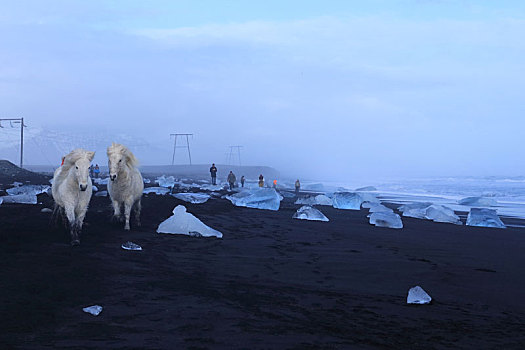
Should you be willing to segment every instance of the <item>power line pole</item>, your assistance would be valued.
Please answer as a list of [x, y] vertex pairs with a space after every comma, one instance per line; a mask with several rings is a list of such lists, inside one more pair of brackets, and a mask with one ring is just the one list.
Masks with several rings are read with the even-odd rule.
[[[170, 133], [170, 138], [174, 136], [174, 145], [173, 150], [172, 163], [170, 164], [174, 165], [175, 155], [177, 147], [178, 148], [186, 148], [188, 152], [189, 160], [189, 164], [192, 165], [191, 155], [190, 148], [189, 140], [189, 136], [193, 136], [193, 134], [189, 133], [172, 133], [171, 135]], [[177, 146], [177, 138], [179, 137], [183, 138], [184, 136], [186, 139], [186, 145], [184, 146]]]
[[24, 128], [26, 126], [24, 123], [24, 118], [0, 118], [0, 128], [4, 128], [1, 124], [2, 121], [9, 121], [12, 128], [12, 124], [20, 124], [21, 131], [20, 138], [20, 168], [24, 167], [23, 166], [23, 140], [24, 132], [23, 134]]
[[[244, 146], [237, 145], [235, 146], [230, 146], [230, 149], [228, 161], [229, 165], [233, 165], [234, 154], [237, 153], [238, 158], [239, 166], [242, 166], [241, 161], [241, 150], [243, 147]], [[233, 151], [236, 150], [237, 150], [237, 152]]]

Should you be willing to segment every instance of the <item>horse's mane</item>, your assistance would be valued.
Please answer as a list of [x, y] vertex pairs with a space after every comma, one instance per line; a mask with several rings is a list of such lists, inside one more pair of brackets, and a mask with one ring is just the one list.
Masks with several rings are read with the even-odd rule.
[[120, 154], [124, 155], [127, 164], [132, 167], [137, 167], [139, 163], [137, 158], [134, 155], [128, 148], [121, 144], [118, 144], [113, 142], [111, 146], [108, 147], [107, 152], [108, 157], [109, 157], [116, 154]]
[[61, 167], [61, 170], [55, 182], [60, 183], [68, 175], [69, 171], [75, 164], [79, 160], [83, 158], [87, 159], [91, 162], [95, 154], [95, 152], [85, 150], [80, 148], [72, 151], [64, 157], [64, 163]]

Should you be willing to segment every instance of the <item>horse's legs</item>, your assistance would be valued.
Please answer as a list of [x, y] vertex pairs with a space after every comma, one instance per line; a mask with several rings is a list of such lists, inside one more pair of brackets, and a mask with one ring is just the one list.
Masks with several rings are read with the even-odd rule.
[[133, 202], [129, 203], [131, 202], [126, 201], [125, 203], [124, 201], [124, 207], [125, 221], [125, 225], [124, 229], [126, 230], [130, 230], [130, 225], [129, 225], [131, 209], [133, 205]]
[[135, 221], [137, 226], [141, 226], [140, 218], [141, 210], [141, 200], [139, 199], [135, 204], [134, 209]]
[[79, 245], [80, 243], [79, 237], [78, 234], [79, 232], [77, 223], [75, 218], [75, 214], [74, 207], [66, 206], [65, 211], [69, 223], [71, 235], [71, 245]]
[[118, 219], [119, 219], [121, 214], [120, 211], [120, 203], [118, 201], [112, 200], [112, 203], [114, 211], [114, 217]]

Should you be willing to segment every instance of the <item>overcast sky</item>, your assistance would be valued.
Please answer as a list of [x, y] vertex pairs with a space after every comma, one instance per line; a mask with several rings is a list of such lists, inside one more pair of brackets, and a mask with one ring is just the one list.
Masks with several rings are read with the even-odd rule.
[[[171, 162], [170, 132], [193, 132], [192, 149], [194, 163], [224, 162], [229, 145], [243, 145], [242, 157], [245, 164], [270, 165], [291, 176], [331, 179], [372, 176], [497, 175], [524, 175], [525, 167], [523, 159], [525, 116], [525, 1], [416, 0], [327, 1], [128, 1], [47, 1], [4, 1], [0, 13], [0, 117], [25, 116], [28, 126], [73, 133], [123, 133], [152, 143], [151, 154], [141, 153], [143, 165]], [[103, 163], [103, 148], [96, 157]]]

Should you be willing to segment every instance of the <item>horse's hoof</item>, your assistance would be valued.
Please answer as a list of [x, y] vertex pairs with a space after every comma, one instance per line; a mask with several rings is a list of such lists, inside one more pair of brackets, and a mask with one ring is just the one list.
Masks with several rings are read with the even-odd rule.
[[72, 240], [71, 242], [71, 246], [76, 246], [80, 245], [80, 242], [77, 238], [76, 240]]

